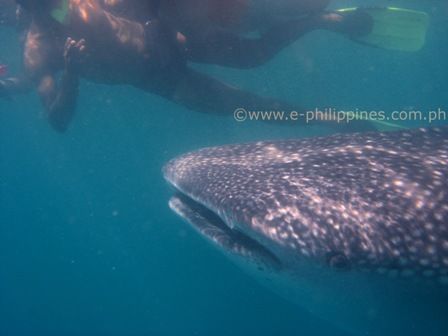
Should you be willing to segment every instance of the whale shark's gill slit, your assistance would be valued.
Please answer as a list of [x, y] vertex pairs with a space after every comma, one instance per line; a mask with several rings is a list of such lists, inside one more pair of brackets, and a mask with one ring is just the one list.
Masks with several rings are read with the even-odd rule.
[[270, 269], [274, 269], [278, 270], [281, 266], [279, 259], [267, 248], [252, 238], [235, 229], [231, 229], [214, 211], [184, 194], [178, 191], [170, 200], [170, 207], [205, 237], [219, 247], [225, 250], [231, 254], [242, 258], [245, 260], [250, 260], [255, 263], [260, 270]]

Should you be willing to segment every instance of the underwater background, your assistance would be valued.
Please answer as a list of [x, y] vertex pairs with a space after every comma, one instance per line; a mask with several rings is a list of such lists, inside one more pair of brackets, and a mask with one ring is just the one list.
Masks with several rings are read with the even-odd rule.
[[[36, 94], [17, 97], [10, 101], [0, 100], [0, 335], [345, 335], [332, 326], [265, 289], [192, 230], [167, 207], [171, 191], [162, 177], [161, 168], [168, 160], [181, 153], [202, 147], [237, 142], [330, 134], [330, 130], [323, 128], [288, 127], [251, 122], [238, 123], [231, 117], [219, 117], [193, 112], [133, 88], [104, 86], [82, 81], [76, 119], [67, 133], [62, 135], [53, 132], [43, 117], [43, 110]], [[444, 1], [333, 1], [333, 7], [369, 4], [385, 4], [425, 10], [432, 16], [426, 47], [421, 52], [408, 54], [364, 47], [328, 32], [313, 32], [284, 51], [271, 62], [260, 68], [242, 71], [211, 66], [196, 67], [231, 83], [255, 92], [310, 106], [374, 110], [419, 109], [424, 111], [441, 108], [448, 111], [448, 4]], [[8, 64], [10, 75], [20, 70], [20, 48], [14, 29], [1, 28], [0, 63]]]

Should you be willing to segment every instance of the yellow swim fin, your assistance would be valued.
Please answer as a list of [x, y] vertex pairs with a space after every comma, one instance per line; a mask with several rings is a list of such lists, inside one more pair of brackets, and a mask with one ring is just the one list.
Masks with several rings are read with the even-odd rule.
[[386, 49], [410, 52], [415, 52], [419, 50], [424, 46], [429, 23], [429, 15], [424, 12], [400, 8], [387, 7], [385, 8], [349, 8], [337, 10], [341, 13], [349, 13], [361, 10], [371, 16], [373, 20], [373, 29], [369, 34], [364, 36], [355, 38], [355, 41], [375, 47]]

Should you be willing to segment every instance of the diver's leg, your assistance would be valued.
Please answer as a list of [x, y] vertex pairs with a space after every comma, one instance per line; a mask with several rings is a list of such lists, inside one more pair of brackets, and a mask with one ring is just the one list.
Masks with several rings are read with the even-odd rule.
[[242, 37], [237, 34], [221, 29], [214, 29], [202, 34], [199, 38], [194, 36], [187, 40], [187, 53], [189, 60], [195, 62], [215, 64], [238, 68], [250, 68], [259, 66], [267, 62], [277, 55], [281, 50], [287, 47], [304, 35], [312, 31], [321, 29], [333, 31], [353, 37], [360, 35], [367, 34], [371, 29], [372, 25], [370, 16], [361, 12], [361, 11], [348, 14], [328, 13], [320, 13], [315, 15], [311, 15], [304, 18], [292, 20], [276, 25], [263, 34], [258, 38], [248, 38]]
[[[366, 13], [361, 10], [352, 13], [342, 14], [335, 12], [324, 12], [308, 16], [302, 19], [294, 20], [275, 26], [262, 35], [260, 39], [257, 43], [260, 46], [259, 53], [263, 56], [259, 61], [265, 62], [273, 58], [278, 52], [309, 32], [316, 30], [327, 30], [343, 34], [353, 38], [353, 37], [365, 35], [371, 31], [373, 25], [372, 18]], [[255, 49], [246, 49], [250, 51]]]
[[301, 19], [293, 20], [278, 24], [267, 31], [259, 38], [247, 38], [226, 30], [220, 29], [214, 29], [202, 34], [199, 38], [194, 36], [187, 40], [187, 53], [189, 60], [195, 62], [215, 64], [238, 68], [250, 68], [259, 66], [270, 60], [284, 48], [288, 46], [304, 35], [309, 32], [323, 27], [321, 16], [313, 16]]
[[153, 74], [145, 84], [135, 86], [148, 92], [156, 94], [195, 111], [209, 114], [222, 115], [231, 115], [236, 109], [241, 108], [249, 110], [278, 110], [293, 111], [293, 106], [275, 99], [265, 98], [249, 92], [225, 84], [220, 81], [191, 69], [185, 67], [169, 73], [165, 71], [157, 76]]
[[225, 115], [232, 115], [236, 109], [241, 108], [251, 111], [269, 111], [278, 110], [291, 111], [295, 108], [291, 105], [276, 99], [266, 98], [225, 84], [213, 78], [190, 69], [187, 69], [179, 81], [177, 86], [172, 95], [169, 99], [193, 110], [210, 114]]
[[[279, 99], [264, 97], [255, 94], [226, 84], [208, 76], [187, 68], [183, 74], [170, 84], [168, 91], [166, 85], [162, 91], [160, 87], [156, 88], [148, 86], [144, 89], [152, 93], [156, 93], [176, 103], [195, 111], [210, 114], [225, 116], [233, 116], [238, 119], [244, 117], [265, 122], [274, 123], [288, 126], [307, 125], [307, 110], [297, 105], [288, 103]], [[352, 125], [344, 122], [339, 123], [335, 120], [325, 119], [323, 120], [316, 116], [316, 120], [309, 121], [308, 125], [323, 125], [341, 131], [353, 131]], [[372, 124], [367, 121], [354, 121], [357, 130], [375, 130]]]

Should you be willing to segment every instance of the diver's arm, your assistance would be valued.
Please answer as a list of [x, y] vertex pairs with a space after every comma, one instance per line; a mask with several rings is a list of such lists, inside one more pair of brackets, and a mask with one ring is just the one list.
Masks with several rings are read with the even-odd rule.
[[82, 39], [78, 41], [68, 38], [64, 48], [64, 54], [65, 66], [60, 79], [57, 84], [54, 74], [47, 74], [41, 77], [39, 82], [38, 91], [47, 112], [50, 125], [57, 131], [62, 133], [66, 131], [75, 113], [79, 89], [79, 76], [78, 74], [79, 66], [82, 62], [83, 55], [85, 48], [85, 41]]
[[58, 84], [53, 75], [47, 75], [43, 76], [38, 86], [38, 91], [44, 106], [47, 112], [48, 120], [53, 129], [62, 133], [66, 131], [74, 115], [78, 93], [78, 89], [79, 81], [78, 77], [66, 71], [64, 71]]

